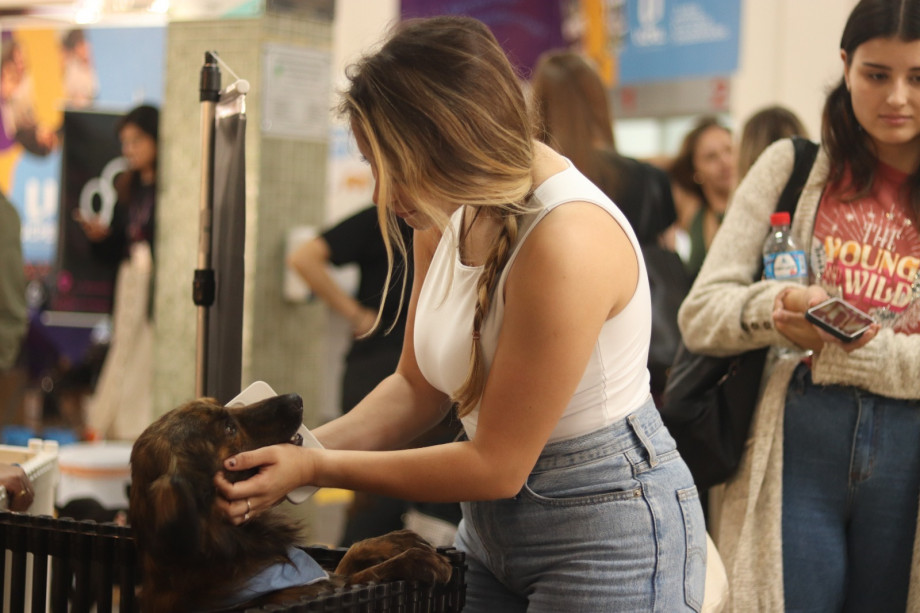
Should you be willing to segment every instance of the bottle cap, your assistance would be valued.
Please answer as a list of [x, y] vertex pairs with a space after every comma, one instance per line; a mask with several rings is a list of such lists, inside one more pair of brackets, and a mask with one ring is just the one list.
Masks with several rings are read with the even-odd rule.
[[790, 225], [791, 219], [789, 212], [777, 212], [770, 215], [770, 222], [772, 226], [777, 226]]

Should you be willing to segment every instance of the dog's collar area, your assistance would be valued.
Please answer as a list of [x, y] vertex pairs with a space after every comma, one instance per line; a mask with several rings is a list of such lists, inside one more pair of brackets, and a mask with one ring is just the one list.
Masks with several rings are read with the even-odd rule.
[[198, 612], [218, 611], [235, 607], [263, 595], [286, 588], [297, 586], [309, 585], [329, 578], [328, 574], [307, 552], [295, 547], [290, 547], [287, 552], [290, 562], [270, 566], [251, 578], [240, 588], [238, 592], [229, 598], [225, 602], [215, 603], [209, 608]]

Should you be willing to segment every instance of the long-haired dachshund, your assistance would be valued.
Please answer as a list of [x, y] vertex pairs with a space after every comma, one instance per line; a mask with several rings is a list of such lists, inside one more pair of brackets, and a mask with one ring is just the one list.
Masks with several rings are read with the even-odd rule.
[[[302, 419], [302, 401], [298, 395], [276, 396], [248, 406], [225, 408], [212, 399], [195, 400], [171, 411], [149, 426], [136, 441], [131, 452], [130, 523], [136, 540], [142, 576], [140, 600], [142, 610], [149, 612], [204, 611], [288, 603], [344, 585], [405, 579], [431, 583], [449, 581], [452, 569], [450, 560], [413, 532], [404, 530], [353, 544], [332, 574], [325, 573], [296, 543], [299, 528], [293, 520], [274, 510], [259, 514], [240, 526], [233, 526], [215, 506], [216, 490], [212, 480], [225, 458], [240, 452], [274, 444], [294, 442]], [[253, 475], [256, 471], [226, 472], [229, 480], [238, 481]]]

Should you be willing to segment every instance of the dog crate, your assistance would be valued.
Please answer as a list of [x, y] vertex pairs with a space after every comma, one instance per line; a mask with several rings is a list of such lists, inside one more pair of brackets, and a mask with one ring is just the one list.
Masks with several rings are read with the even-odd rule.
[[[2, 565], [0, 576], [6, 577], [0, 590], [0, 600], [4, 611], [50, 611], [54, 613], [134, 613], [140, 609], [134, 594], [140, 580], [140, 571], [137, 567], [135, 543], [129, 528], [117, 525], [0, 511], [0, 545]], [[289, 605], [242, 609], [246, 613], [276, 612], [395, 613], [452, 613], [462, 611], [465, 601], [465, 578], [466, 566], [464, 553], [447, 546], [437, 549], [449, 558], [454, 569], [449, 583], [434, 586], [408, 581], [352, 586]], [[345, 548], [305, 547], [306, 551], [323, 567], [332, 570], [345, 553]]]

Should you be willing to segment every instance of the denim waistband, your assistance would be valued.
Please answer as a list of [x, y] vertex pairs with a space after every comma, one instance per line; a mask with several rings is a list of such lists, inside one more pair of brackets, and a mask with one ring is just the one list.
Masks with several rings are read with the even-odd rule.
[[534, 472], [575, 465], [596, 458], [600, 458], [621, 453], [640, 445], [647, 446], [649, 440], [663, 425], [660, 414], [651, 397], [643, 405], [625, 417], [609, 425], [583, 435], [548, 444], [543, 450], [534, 467]]

